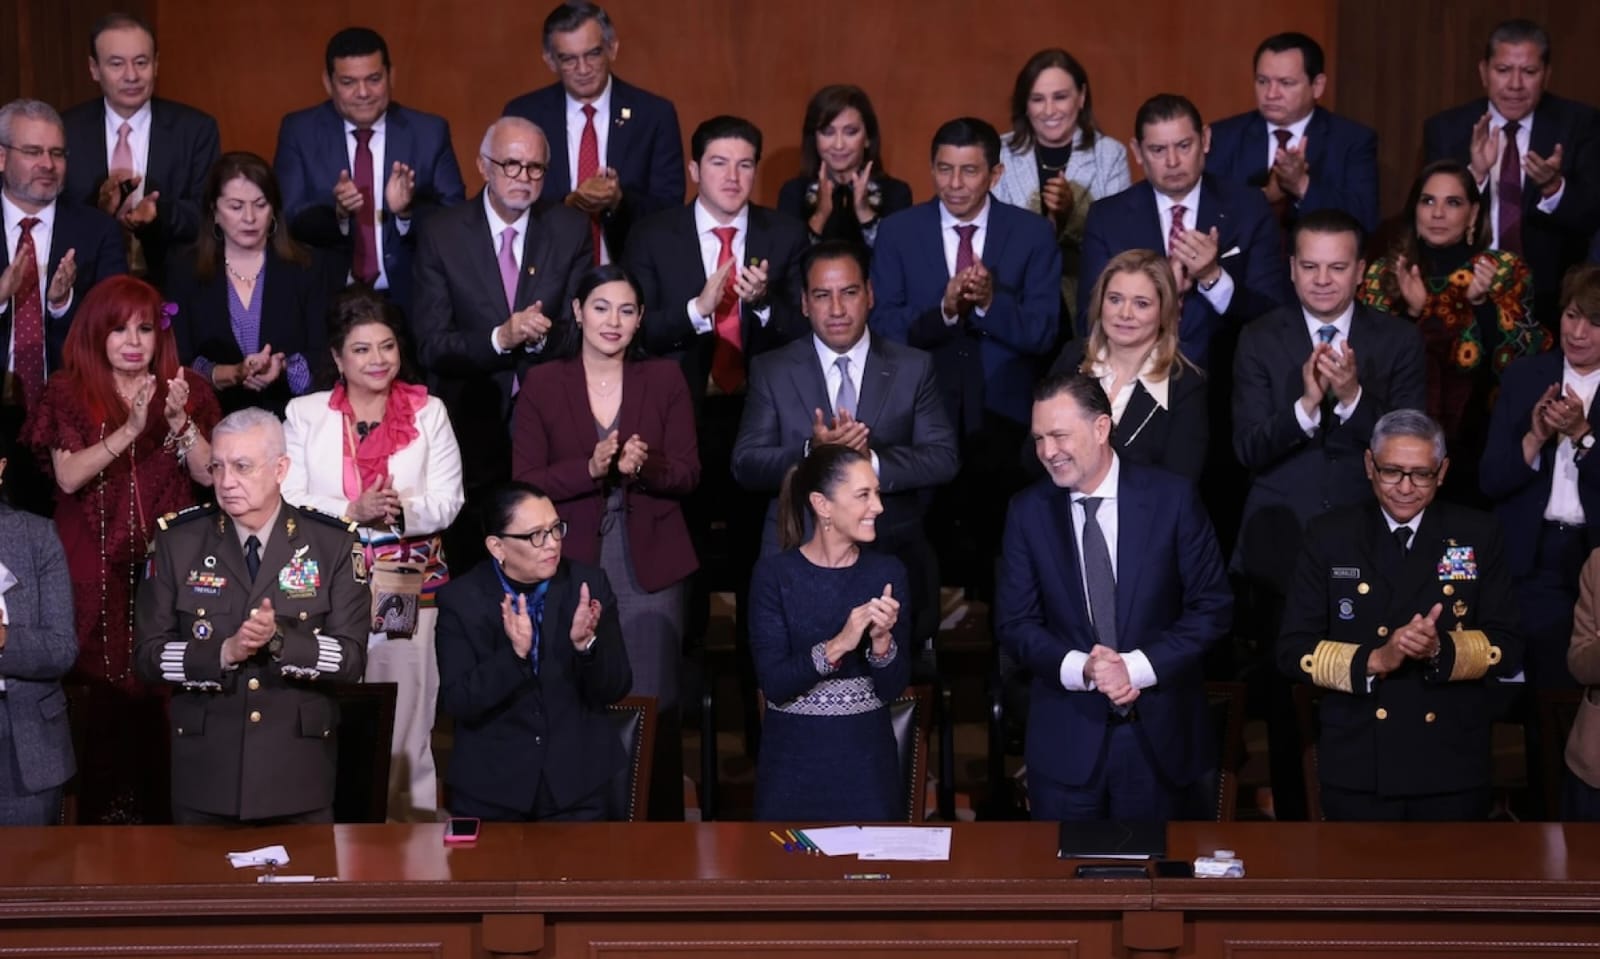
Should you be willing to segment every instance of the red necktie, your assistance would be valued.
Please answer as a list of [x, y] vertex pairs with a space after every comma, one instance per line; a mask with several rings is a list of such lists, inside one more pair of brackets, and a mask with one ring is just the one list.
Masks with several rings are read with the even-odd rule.
[[[1294, 200], [1286, 191], [1282, 191], [1278, 200], [1272, 204], [1279, 223], [1287, 227], [1292, 219], [1294, 204]], [[1291, 131], [1286, 129], [1277, 129], [1272, 131], [1277, 143], [1278, 151], [1288, 151], [1292, 135]], [[1272, 176], [1270, 167], [1267, 176]]]
[[1522, 170], [1516, 135], [1521, 125], [1516, 121], [1508, 121], [1502, 131], [1504, 145], [1496, 187], [1496, 201], [1498, 213], [1498, 248], [1505, 251], [1521, 254], [1523, 248], [1521, 230], [1523, 191]]
[[959, 238], [955, 261], [955, 273], [958, 274], [972, 267], [976, 259], [973, 244], [973, 238], [977, 230], [977, 226], [972, 224], [954, 226]]
[[1175, 243], [1185, 232], [1183, 218], [1188, 209], [1183, 204], [1174, 204], [1171, 208], [1171, 221], [1169, 231], [1167, 254], [1171, 256]]
[[[738, 268], [736, 264], [728, 273], [727, 282], [714, 314], [714, 328], [715, 340], [711, 375], [713, 383], [725, 393], [735, 393], [745, 382], [743, 360], [740, 301], [733, 289]], [[733, 239], [737, 232], [737, 227], [716, 227], [712, 231], [721, 243], [716, 264], [718, 269], [733, 259]]]
[[[592, 104], [584, 104], [581, 109], [585, 115], [585, 125], [581, 135], [578, 154], [576, 186], [599, 174], [598, 140], [594, 122], [596, 110]], [[591, 232], [593, 247], [592, 259], [595, 265], [601, 264], [601, 231], [598, 217], [591, 216]]]
[[356, 281], [370, 285], [375, 282], [380, 273], [378, 260], [376, 230], [376, 205], [374, 185], [374, 159], [369, 145], [373, 131], [369, 129], [353, 130], [356, 143], [353, 177], [364, 202], [356, 215], [356, 231], [351, 272]]
[[46, 374], [41, 286], [35, 243], [31, 233], [41, 220], [27, 216], [20, 221], [21, 233], [16, 252], [17, 262], [21, 272], [12, 300], [14, 315], [13, 373], [18, 382], [25, 409], [33, 409], [43, 392]]

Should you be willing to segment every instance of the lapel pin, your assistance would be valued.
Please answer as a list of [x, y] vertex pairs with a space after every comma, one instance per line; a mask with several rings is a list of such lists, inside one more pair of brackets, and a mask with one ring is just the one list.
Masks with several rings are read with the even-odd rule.
[[532, 276], [536, 274], [537, 269], [535, 265], [530, 265], [527, 269], [527, 275]]
[[631, 108], [625, 106], [620, 109], [620, 118], [622, 121], [626, 121], [630, 119], [632, 114]]
[[217, 560], [214, 555], [209, 555], [204, 558], [203, 563], [206, 569], [211, 569], [216, 568]]

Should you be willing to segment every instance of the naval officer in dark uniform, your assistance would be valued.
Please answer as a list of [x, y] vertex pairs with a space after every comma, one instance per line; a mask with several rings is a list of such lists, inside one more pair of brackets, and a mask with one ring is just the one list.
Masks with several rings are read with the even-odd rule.
[[136, 606], [136, 669], [143, 680], [176, 685], [171, 703], [173, 820], [177, 824], [269, 824], [332, 821], [338, 711], [329, 683], [358, 682], [363, 675], [371, 600], [354, 524], [290, 505], [281, 498], [280, 486], [289, 466], [281, 424], [271, 413], [251, 407], [224, 418], [213, 431], [211, 471], [220, 508], [205, 505], [164, 520]]
[[1516, 634], [1517, 614], [1497, 523], [1489, 514], [1434, 500], [1448, 468], [1442, 428], [1419, 410], [1395, 410], [1381, 417], [1374, 428], [1364, 465], [1378, 502], [1331, 511], [1310, 522], [1288, 601], [1277, 651], [1279, 668], [1291, 677], [1323, 688], [1318, 764], [1324, 813], [1328, 820], [1391, 821], [1483, 820], [1488, 815], [1491, 796], [1490, 734], [1494, 711], [1489, 684], [1520, 670], [1521, 644]]

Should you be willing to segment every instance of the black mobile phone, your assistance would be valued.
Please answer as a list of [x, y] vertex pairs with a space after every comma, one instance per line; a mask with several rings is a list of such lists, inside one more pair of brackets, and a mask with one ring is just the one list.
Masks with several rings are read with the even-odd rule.
[[1158, 878], [1194, 878], [1194, 870], [1193, 863], [1185, 860], [1158, 860], [1155, 865], [1155, 873]]
[[475, 842], [479, 838], [480, 820], [476, 818], [466, 817], [452, 817], [447, 820], [443, 841], [448, 844], [469, 843]]

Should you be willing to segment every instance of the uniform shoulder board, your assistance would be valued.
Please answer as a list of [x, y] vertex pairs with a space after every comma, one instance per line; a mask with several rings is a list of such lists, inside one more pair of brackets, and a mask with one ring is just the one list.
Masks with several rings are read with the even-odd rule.
[[216, 511], [216, 506], [213, 502], [193, 506], [177, 512], [169, 512], [158, 518], [157, 523], [160, 531], [166, 531], [194, 520], [212, 515]]
[[328, 525], [341, 528], [348, 532], [353, 533], [358, 531], [359, 525], [347, 516], [336, 516], [308, 507], [298, 507], [298, 511], [306, 518]]

